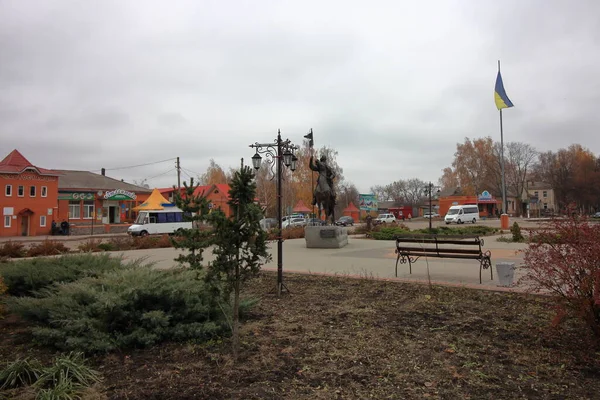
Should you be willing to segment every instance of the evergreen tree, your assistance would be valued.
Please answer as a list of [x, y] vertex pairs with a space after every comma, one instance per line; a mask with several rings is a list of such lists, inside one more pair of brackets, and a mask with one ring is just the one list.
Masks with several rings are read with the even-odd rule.
[[178, 229], [176, 233], [177, 238], [172, 241], [175, 248], [189, 250], [188, 254], [180, 254], [175, 260], [194, 269], [202, 269], [203, 253], [204, 249], [211, 245], [212, 239], [212, 232], [208, 229], [202, 229], [201, 224], [206, 221], [209, 209], [207, 200], [204, 196], [194, 194], [199, 185], [195, 183], [192, 177], [189, 185], [184, 181], [183, 193], [176, 189], [174, 198], [178, 207], [184, 211], [184, 221], [192, 221], [192, 229]]
[[240, 170], [234, 173], [231, 184], [229, 204], [233, 213], [230, 217], [226, 217], [220, 210], [214, 211], [206, 217], [214, 229], [213, 238], [215, 260], [208, 265], [207, 276], [208, 281], [224, 283], [220, 287], [224, 298], [229, 300], [233, 291], [232, 348], [235, 359], [239, 350], [239, 312], [241, 287], [247, 280], [258, 275], [262, 264], [269, 261], [271, 257], [267, 251], [267, 233], [261, 229], [260, 224], [262, 213], [259, 205], [255, 203], [256, 193], [256, 186], [252, 170], [245, 165]]

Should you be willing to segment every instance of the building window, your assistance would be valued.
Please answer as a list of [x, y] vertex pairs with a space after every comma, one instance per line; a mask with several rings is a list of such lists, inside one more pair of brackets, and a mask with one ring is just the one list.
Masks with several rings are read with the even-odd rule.
[[6, 185], [5, 190], [5, 195], [8, 197], [12, 196], [12, 185]]
[[80, 205], [80, 201], [75, 201], [71, 200], [70, 202], [69, 200], [69, 218], [72, 219], [80, 219], [81, 217], [81, 213], [80, 215], [81, 210]]
[[84, 201], [83, 212], [83, 218], [86, 219], [91, 219], [93, 218], [94, 210], [94, 201]]
[[546, 203], [544, 203], [544, 210], [547, 210], [548, 208], [548, 204]]
[[534, 194], [535, 197], [539, 197], [539, 192], [537, 191], [535, 191]]
[[36, 187], [34, 186], [30, 186], [30, 197], [35, 197], [36, 195]]
[[40, 215], [40, 227], [46, 227], [46, 216], [42, 215], [41, 217]]
[[24, 186], [20, 185], [19, 187], [18, 185], [18, 197], [24, 197]]
[[9, 215], [5, 216], [4, 217], [4, 227], [6, 228], [10, 228], [11, 226], [11, 216], [7, 216]]
[[41, 189], [41, 197], [47, 197], [47, 188], [46, 186], [42, 186]]
[[549, 197], [547, 195], [547, 191], [543, 191], [543, 197], [545, 198]]

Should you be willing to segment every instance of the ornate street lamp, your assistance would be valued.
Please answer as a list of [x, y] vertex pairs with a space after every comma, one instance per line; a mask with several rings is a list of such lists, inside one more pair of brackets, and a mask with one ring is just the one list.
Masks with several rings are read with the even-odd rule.
[[440, 191], [439, 187], [435, 186], [430, 182], [429, 183], [423, 190], [424, 195], [428, 197], [429, 201], [429, 231], [431, 234], [432, 230], [432, 200], [433, 192], [436, 188], [437, 189], [436, 194], [437, 197], [440, 193]]
[[294, 171], [296, 167], [297, 158], [295, 152], [299, 147], [292, 144], [289, 139], [281, 140], [280, 130], [278, 130], [277, 139], [272, 143], [257, 143], [248, 146], [257, 150], [252, 159], [253, 166], [257, 171], [260, 167], [262, 158], [260, 154], [264, 154], [267, 162], [272, 172], [274, 172], [277, 178], [277, 205], [278, 223], [277, 246], [278, 251], [277, 260], [277, 292], [280, 296], [283, 288], [287, 289], [283, 283], [283, 261], [282, 210], [282, 164]]

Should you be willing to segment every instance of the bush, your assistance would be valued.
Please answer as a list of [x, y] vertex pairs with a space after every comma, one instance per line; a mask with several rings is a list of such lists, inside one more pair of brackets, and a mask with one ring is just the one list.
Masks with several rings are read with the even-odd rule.
[[[293, 227], [291, 228], [284, 228], [282, 236], [284, 240], [289, 239], [296, 239], [305, 237], [305, 232], [304, 227]], [[267, 234], [267, 240], [271, 241], [276, 240], [279, 232], [278, 228], [272, 228]]]
[[394, 240], [396, 235], [399, 235], [409, 233], [410, 231], [408, 228], [401, 224], [401, 225], [394, 227], [384, 227], [379, 225], [372, 230], [371, 235], [374, 239], [379, 240]]
[[108, 255], [97, 255], [89, 254], [68, 255], [52, 258], [37, 258], [25, 260], [20, 260], [0, 265], [0, 275], [4, 280], [10, 295], [19, 296], [31, 295], [36, 291], [58, 282], [71, 282], [86, 276], [96, 276], [102, 272], [121, 268], [121, 258], [112, 258]]
[[102, 244], [100, 240], [90, 239], [83, 243], [78, 246], [78, 250], [82, 252], [97, 252], [101, 251], [101, 247], [100, 247]]
[[[65, 356], [57, 356], [50, 367], [44, 368], [38, 360], [26, 358], [10, 362], [0, 373], [0, 390], [17, 388], [29, 386], [37, 391], [36, 399], [47, 399], [51, 400], [64, 399], [81, 399], [88, 390], [89, 386], [98, 383], [101, 379], [98, 373], [87, 366], [82, 353], [71, 353]], [[28, 393], [14, 393], [10, 393], [19, 398], [27, 398]]]
[[518, 281], [533, 292], [543, 292], [553, 296], [558, 313], [554, 321], [557, 325], [565, 315], [573, 315], [585, 322], [596, 336], [600, 338], [600, 265], [598, 261], [600, 252], [600, 225], [589, 223], [576, 217], [566, 219], [556, 219], [545, 225], [535, 235], [531, 237], [529, 245], [525, 252], [523, 269], [525, 275]]
[[442, 226], [432, 229], [431, 231], [427, 228], [414, 230], [412, 231], [403, 224], [400, 224], [396, 227], [388, 226], [386, 227], [379, 225], [374, 228], [371, 233], [372, 237], [377, 240], [394, 240], [396, 235], [411, 233], [420, 234], [451, 235], [473, 235], [482, 236], [494, 233], [498, 231], [497, 229], [485, 226], [450, 227], [446, 226]]
[[40, 362], [34, 359], [25, 358], [23, 359], [18, 359], [12, 362], [7, 363], [6, 367], [0, 372], [0, 390], [20, 387], [29, 385], [35, 383], [42, 374], [42, 366]]
[[64, 254], [69, 252], [69, 250], [62, 242], [50, 240], [45, 240], [38, 244], [31, 246], [27, 252], [27, 256], [31, 257], [44, 256], [48, 256]]
[[16, 242], [8, 241], [3, 244], [0, 248], [0, 258], [18, 258], [25, 257], [26, 253], [24, 246], [21, 242]]
[[525, 239], [521, 232], [520, 226], [515, 221], [510, 230], [512, 235], [512, 238], [513, 242], [521, 242]]
[[174, 270], [155, 270], [148, 266], [132, 265], [93, 277], [88, 277], [75, 282], [60, 284], [40, 291], [37, 297], [8, 298], [9, 309], [35, 325], [32, 331], [33, 336], [38, 343], [62, 350], [71, 350], [89, 352], [104, 352], [118, 349], [150, 346], [168, 339], [178, 341], [211, 339], [227, 331], [221, 308], [215, 302], [211, 292], [197, 271], [180, 269]]

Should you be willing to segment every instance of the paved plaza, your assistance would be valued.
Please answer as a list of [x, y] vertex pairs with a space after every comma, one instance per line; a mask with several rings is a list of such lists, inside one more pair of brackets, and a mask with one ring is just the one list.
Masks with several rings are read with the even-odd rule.
[[[291, 272], [362, 276], [376, 278], [395, 278], [394, 273], [396, 259], [394, 241], [371, 240], [358, 237], [350, 237], [348, 245], [340, 249], [307, 249], [304, 238], [287, 240], [283, 243], [283, 272]], [[470, 286], [474, 285], [495, 287], [499, 285], [495, 268], [495, 263], [500, 261], [515, 262], [518, 266], [522, 261], [522, 255], [519, 251], [525, 248], [524, 244], [505, 243], [496, 241], [497, 236], [484, 238], [484, 250], [490, 250], [492, 254], [492, 263], [494, 267], [494, 281], [490, 280], [489, 270], [482, 271], [483, 285], [479, 285], [479, 262], [474, 260], [465, 260], [430, 258], [420, 258], [413, 266], [411, 275], [407, 264], [398, 266], [398, 278], [405, 280], [427, 281], [427, 264], [432, 281]], [[162, 249], [138, 250], [123, 252], [114, 252], [114, 254], [123, 254], [126, 259], [135, 259], [143, 257], [149, 262], [154, 262], [157, 268], [170, 268], [177, 264], [173, 261], [180, 252], [172, 247]], [[271, 242], [269, 248], [274, 260], [264, 266], [264, 270], [277, 270], [277, 242]], [[212, 260], [211, 250], [205, 252], [205, 261]]]

